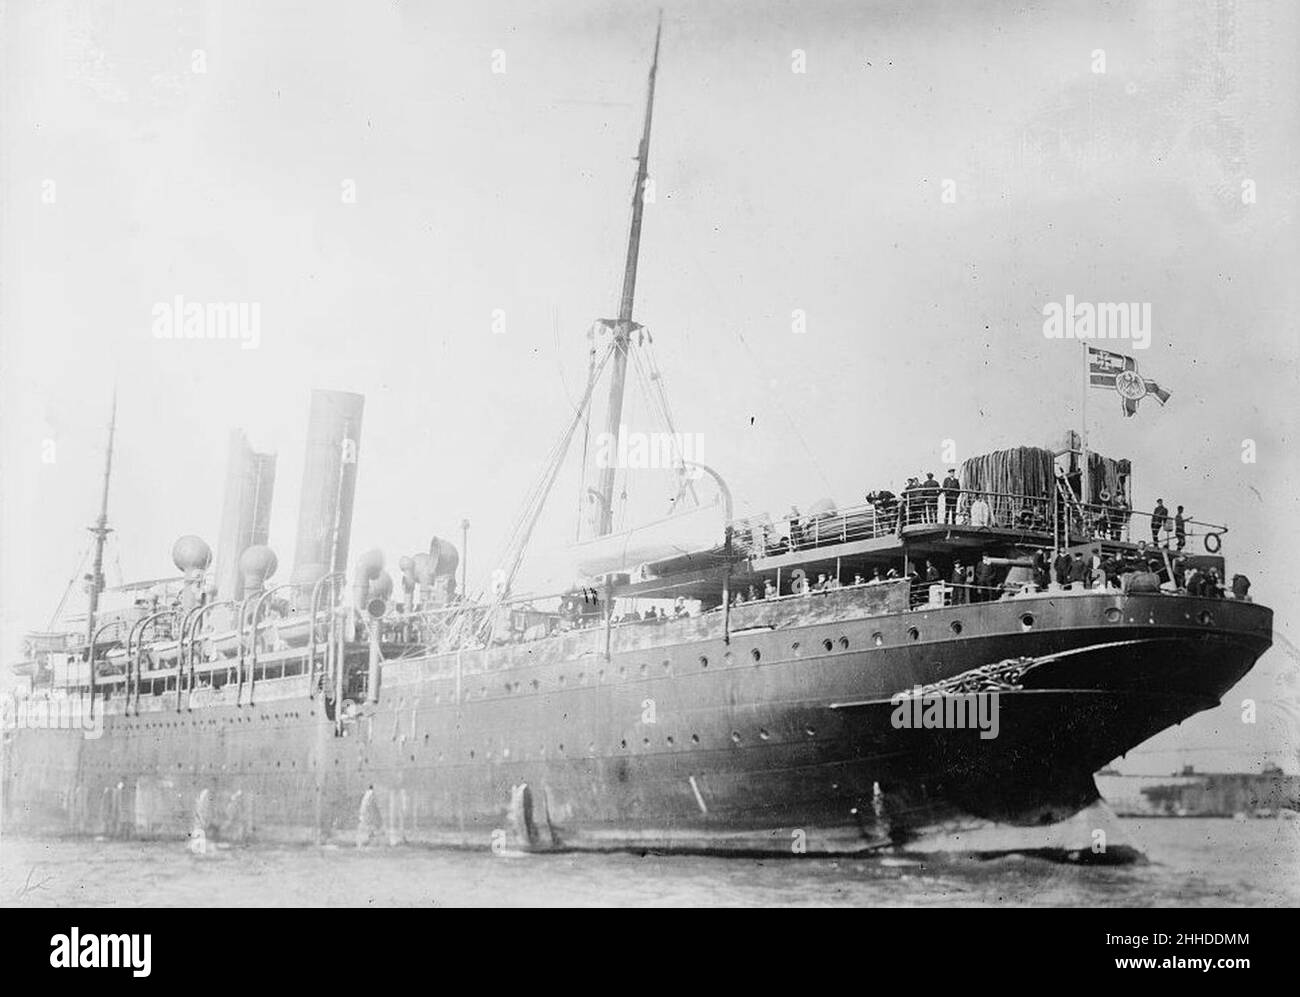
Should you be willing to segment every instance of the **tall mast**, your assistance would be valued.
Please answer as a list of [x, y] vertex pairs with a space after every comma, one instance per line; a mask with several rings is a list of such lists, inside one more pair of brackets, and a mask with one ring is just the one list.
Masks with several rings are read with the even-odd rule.
[[87, 625], [87, 644], [88, 648], [94, 635], [99, 597], [104, 588], [103, 567], [103, 555], [106, 538], [112, 531], [107, 525], [107, 511], [114, 442], [116, 415], [116, 386], [114, 386], [102, 487], [100, 510], [95, 524], [88, 528], [94, 538], [94, 552], [92, 572], [89, 577]]
[[[632, 319], [644, 201], [644, 190], [648, 172], [648, 159], [655, 86], [662, 22], [662, 14], [656, 33], [652, 65], [649, 72], [647, 99], [643, 130], [637, 156], [637, 169], [633, 197], [631, 223], [618, 320], [614, 330], [613, 359], [606, 425], [607, 440], [617, 440], [620, 430], [624, 397], [629, 344], [633, 323]], [[617, 467], [613, 461], [601, 468], [598, 490], [601, 505], [598, 534], [602, 536], [611, 533], [613, 524], [613, 492]]]

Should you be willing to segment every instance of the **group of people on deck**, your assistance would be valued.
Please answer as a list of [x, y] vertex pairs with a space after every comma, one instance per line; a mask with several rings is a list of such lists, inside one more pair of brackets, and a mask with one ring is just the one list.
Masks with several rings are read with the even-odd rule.
[[920, 523], [936, 523], [956, 524], [958, 508], [961, 493], [961, 488], [955, 469], [950, 468], [943, 481], [939, 483], [932, 472], [927, 472], [924, 481], [916, 477], [909, 477], [901, 495], [901, 522], [908, 525]]

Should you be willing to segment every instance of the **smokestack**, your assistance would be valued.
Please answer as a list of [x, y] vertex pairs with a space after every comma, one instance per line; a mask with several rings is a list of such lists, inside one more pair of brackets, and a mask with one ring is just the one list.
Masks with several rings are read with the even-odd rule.
[[250, 546], [267, 544], [268, 539], [271, 505], [274, 487], [276, 459], [275, 455], [253, 452], [243, 430], [236, 429], [231, 432], [221, 527], [217, 545], [215, 575], [218, 600], [240, 600], [244, 593], [243, 577], [240, 567], [240, 557]]
[[293, 570], [289, 581], [298, 585], [310, 585], [328, 573], [346, 570], [364, 400], [361, 394], [314, 389], [312, 396]]

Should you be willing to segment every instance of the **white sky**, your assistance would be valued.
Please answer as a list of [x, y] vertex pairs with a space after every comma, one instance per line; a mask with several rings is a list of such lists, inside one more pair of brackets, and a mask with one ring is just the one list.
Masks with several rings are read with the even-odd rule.
[[[119, 438], [110, 513], [126, 578], [169, 575], [171, 541], [190, 531], [216, 540], [227, 432], [235, 424], [280, 455], [272, 544], [290, 567], [309, 389], [330, 386], [367, 395], [352, 550], [378, 545], [394, 560], [471, 519], [470, 578], [483, 578], [584, 381], [588, 323], [616, 312], [631, 178], [656, 6], [642, 3], [119, 2], [10, 3], [4, 11], [0, 250], [3, 428], [0, 474], [0, 646], [12, 656], [22, 630], [44, 625], [84, 547], [95, 508], [111, 382], [120, 385]], [[1124, 421], [1117, 398], [1093, 391], [1088, 411], [1094, 448], [1134, 459], [1138, 507], [1161, 498], [1231, 527], [1225, 551], [1291, 636], [1297, 599], [1297, 169], [1297, 8], [1290, 4], [739, 3], [665, 3], [665, 25], [637, 315], [652, 330], [680, 431], [704, 434], [705, 459], [728, 479], [741, 514], [833, 497], [843, 504], [940, 464], [942, 441], [955, 440], [959, 459], [1002, 446], [1052, 443], [1080, 419], [1080, 347], [1042, 337], [1042, 305], [1061, 300], [1151, 302], [1155, 336], [1140, 366], [1174, 395]], [[1228, 699], [1260, 698], [1260, 725], [1244, 729], [1229, 706], [1157, 739], [1143, 767], [1256, 765], [1274, 750], [1295, 768], [1297, 661], [1276, 648]], [[151, 307], [181, 294], [191, 301], [256, 301], [262, 312], [261, 348], [152, 338]], [[579, 483], [566, 476], [550, 534], [570, 532]], [[807, 312], [807, 334], [791, 333], [792, 310]], [[492, 310], [505, 309], [507, 332], [491, 333]], [[1258, 462], [1241, 463], [1244, 439], [1256, 441]], [[1257, 204], [1240, 203], [1245, 179], [1256, 183]], [[807, 73], [792, 73], [792, 50], [806, 52]], [[957, 204], [939, 198], [947, 178], [957, 182]], [[342, 201], [343, 181], [356, 182], [356, 204]]]

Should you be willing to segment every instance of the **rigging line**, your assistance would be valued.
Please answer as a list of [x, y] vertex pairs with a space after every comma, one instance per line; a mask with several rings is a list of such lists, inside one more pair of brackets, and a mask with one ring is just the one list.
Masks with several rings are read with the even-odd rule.
[[[670, 504], [670, 513], [684, 492], [689, 491], [698, 509], [701, 504], [694, 480], [685, 473], [685, 455], [682, 449], [666, 393], [663, 376], [656, 362], [648, 339], [646, 344], [633, 354], [638, 373], [645, 387], [646, 396], [651, 408], [658, 406], [657, 414], [666, 426], [675, 458], [681, 465], [679, 488], [676, 496]], [[642, 367], [641, 349], [646, 351], [644, 362], [649, 368], [648, 374]]]
[[[528, 515], [528, 511], [533, 505], [545, 476], [534, 483], [526, 494], [519, 513], [515, 519], [507, 536], [506, 544], [504, 550], [508, 553]], [[560, 438], [551, 446], [542, 462], [543, 468], [549, 468], [555, 460], [565, 442], [565, 438], [562, 433]], [[579, 408], [579, 414], [583, 411]]]
[[[583, 425], [583, 446], [578, 488], [577, 514], [576, 518], [575, 543], [581, 540], [583, 505], [586, 494], [586, 479], [589, 450], [591, 413], [589, 405], [584, 410]], [[593, 384], [595, 377], [596, 352], [594, 326], [587, 332], [591, 345], [588, 352], [589, 360], [587, 385], [589, 392], [593, 390]]]
[[[781, 402], [779, 394], [774, 392], [771, 396], [777, 408], [786, 418], [800, 443], [803, 447], [812, 465], [829, 493], [832, 489], [829, 481], [797, 424]], [[749, 354], [751, 359], [765, 379], [769, 379], [768, 373], [755, 352], [745, 339], [742, 333], [737, 331], [736, 336]]]
[[[529, 516], [526, 530], [515, 548], [509, 569], [506, 573], [504, 582], [488, 606], [477, 629], [477, 635], [485, 641], [490, 641], [498, 610], [511, 591], [532, 535], [558, 473], [563, 463], [563, 458], [581, 419], [583, 410], [589, 403], [592, 391], [590, 386], [579, 408], [563, 435], [559, 450], [543, 478], [542, 486]], [[612, 343], [599, 365], [601, 371], [615, 350]]]
[[[643, 366], [643, 361], [639, 354], [634, 351], [634, 373], [644, 393], [646, 402], [652, 417], [657, 417], [667, 426], [673, 461], [681, 467], [679, 474], [679, 486], [676, 497], [669, 503], [669, 513], [672, 512], [677, 500], [686, 489], [680, 483], [689, 481], [685, 474], [685, 457], [669, 414], [659, 405], [654, 393], [650, 378]], [[690, 484], [698, 507], [699, 501], [693, 490], [693, 483]]]
[[526, 548], [551, 488], [563, 462], [563, 457], [590, 402], [596, 381], [614, 352], [614, 344], [611, 342], [600, 362], [572, 419], [551, 450], [542, 475], [528, 494], [517, 526], [512, 532], [500, 562], [510, 561], [510, 568], [506, 575], [505, 591], [509, 591], [522, 561]]
[[79, 557], [77, 564], [50, 619], [47, 629], [52, 631], [63, 611], [73, 587], [82, 575], [86, 560], [90, 551], [90, 545], [86, 545]]
[[555, 356], [558, 374], [562, 389], [569, 404], [575, 404], [568, 388], [561, 359], [565, 352], [561, 345], [560, 338], [558, 306], [552, 304], [552, 312], [553, 340], [556, 352]]

